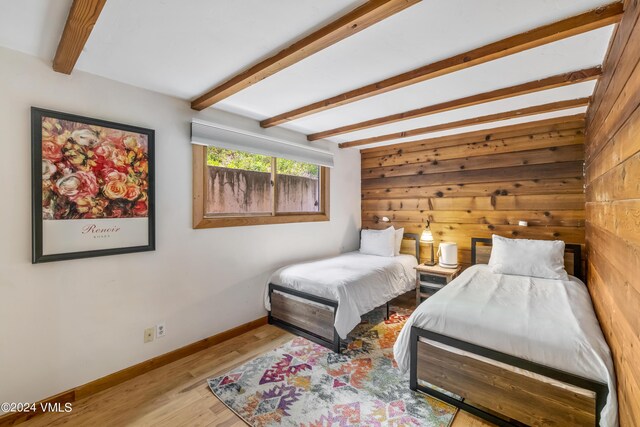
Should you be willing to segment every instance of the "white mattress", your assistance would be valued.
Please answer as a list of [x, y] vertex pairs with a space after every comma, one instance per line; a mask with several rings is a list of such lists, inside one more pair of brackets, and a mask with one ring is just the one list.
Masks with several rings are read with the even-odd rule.
[[[339, 302], [334, 325], [339, 336], [344, 339], [353, 328], [360, 323], [362, 315], [415, 287], [415, 272], [413, 268], [418, 264], [415, 256], [403, 255], [392, 257], [384, 257], [350, 252], [335, 257], [291, 265], [280, 269], [273, 274], [267, 284], [271, 283]], [[264, 300], [266, 309], [270, 311], [270, 303], [267, 289]]]
[[617, 426], [617, 405], [615, 379], [611, 355], [596, 318], [587, 288], [581, 281], [573, 277], [566, 281], [507, 275], [493, 274], [487, 265], [476, 265], [464, 271], [461, 275], [419, 306], [404, 326], [394, 346], [394, 355], [400, 369], [407, 373], [410, 365], [410, 328], [415, 326], [465, 341], [608, 384], [609, 392], [606, 405], [601, 413], [600, 426]]

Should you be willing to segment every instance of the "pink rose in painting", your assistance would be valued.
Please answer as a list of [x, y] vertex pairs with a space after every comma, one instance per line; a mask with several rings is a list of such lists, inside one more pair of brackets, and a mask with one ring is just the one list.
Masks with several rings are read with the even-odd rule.
[[106, 183], [102, 190], [104, 195], [110, 199], [114, 200], [124, 198], [127, 192], [127, 186], [125, 182], [117, 180], [113, 180]]
[[42, 178], [43, 200], [43, 215], [51, 219], [108, 218], [121, 218], [144, 217], [148, 216], [148, 149], [146, 135], [51, 118], [43, 119], [42, 132]]
[[141, 217], [146, 216], [147, 216], [148, 210], [148, 206], [146, 202], [144, 201], [139, 201], [134, 205], [133, 210], [134, 215]]
[[43, 158], [55, 162], [59, 161], [63, 158], [62, 147], [56, 144], [50, 140], [44, 140], [42, 143], [42, 154]]
[[114, 147], [118, 147], [123, 148], [124, 144], [123, 140], [126, 136], [126, 132], [112, 129], [106, 134], [106, 139], [110, 145]]
[[113, 154], [111, 159], [114, 164], [116, 169], [122, 172], [127, 171], [130, 163], [126, 150], [116, 149]]
[[127, 186], [127, 190], [125, 194], [124, 198], [130, 201], [134, 201], [135, 200], [140, 196], [141, 192], [140, 188], [136, 185], [134, 184], [130, 184], [128, 185]]
[[95, 154], [106, 159], [110, 159], [112, 156], [114, 151], [114, 147], [112, 145], [108, 144], [102, 144], [95, 149]]
[[92, 146], [98, 143], [99, 140], [97, 132], [93, 130], [84, 128], [86, 129], [79, 129], [72, 132], [71, 137], [76, 143], [82, 146]]
[[101, 177], [105, 175], [105, 171], [113, 170], [114, 166], [113, 162], [110, 158], [113, 156], [114, 148], [111, 144], [101, 144], [94, 150], [95, 156], [94, 160], [96, 165], [92, 169], [97, 173], [101, 173]]
[[120, 218], [124, 216], [125, 212], [123, 208], [121, 207], [116, 207], [111, 209], [111, 213], [109, 217], [112, 218]]
[[127, 177], [126, 174], [125, 174], [114, 169], [107, 169], [103, 170], [103, 177], [105, 181], [106, 182], [117, 181], [122, 182], [126, 182]]
[[80, 171], [64, 176], [57, 181], [55, 185], [55, 189], [58, 194], [66, 197], [75, 202], [78, 198], [84, 198], [90, 196], [94, 196], [98, 193], [99, 189], [96, 178], [92, 173]]

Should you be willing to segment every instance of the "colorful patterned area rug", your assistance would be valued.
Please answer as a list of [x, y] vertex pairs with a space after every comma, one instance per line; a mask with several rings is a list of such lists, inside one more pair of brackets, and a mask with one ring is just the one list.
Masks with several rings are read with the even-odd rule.
[[250, 361], [223, 375], [208, 380], [209, 387], [220, 400], [250, 425], [255, 427], [278, 426], [317, 427], [411, 426], [448, 427], [456, 413], [456, 408], [425, 395], [410, 390], [408, 376], [400, 375], [393, 357], [393, 343], [410, 314], [410, 310], [396, 309], [386, 321], [381, 310], [375, 310], [365, 316], [362, 323], [352, 331], [340, 355], [299, 336], [284, 345]]

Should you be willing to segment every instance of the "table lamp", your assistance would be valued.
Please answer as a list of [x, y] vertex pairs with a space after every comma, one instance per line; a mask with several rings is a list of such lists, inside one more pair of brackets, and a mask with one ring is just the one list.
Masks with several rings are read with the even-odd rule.
[[431, 255], [430, 262], [425, 262], [425, 265], [432, 266], [436, 265], [435, 264], [434, 253], [434, 241], [432, 233], [430, 229], [425, 229], [422, 233], [420, 240], [421, 243], [426, 243], [431, 245]]

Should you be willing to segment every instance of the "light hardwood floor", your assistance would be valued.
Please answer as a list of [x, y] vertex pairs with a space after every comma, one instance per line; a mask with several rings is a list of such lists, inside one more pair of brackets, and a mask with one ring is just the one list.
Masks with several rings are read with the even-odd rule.
[[[104, 391], [74, 403], [72, 412], [68, 414], [44, 414], [27, 421], [24, 426], [53, 426], [57, 425], [82, 426], [120, 426], [131, 425], [154, 426], [246, 426], [243, 422], [211, 393], [206, 384], [206, 379], [222, 373], [286, 342], [294, 336], [272, 325], [267, 325], [147, 373]], [[467, 413], [459, 412], [451, 427], [489, 427], [487, 423]]]

